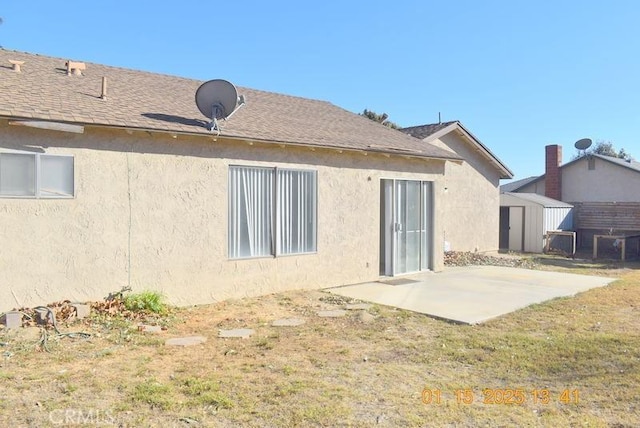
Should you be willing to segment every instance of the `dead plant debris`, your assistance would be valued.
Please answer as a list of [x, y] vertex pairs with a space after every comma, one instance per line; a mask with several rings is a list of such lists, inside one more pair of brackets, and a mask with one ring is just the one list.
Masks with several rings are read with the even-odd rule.
[[166, 318], [171, 315], [171, 309], [161, 317], [148, 311], [136, 310], [127, 309], [122, 298], [84, 303], [90, 306], [90, 316], [79, 321], [76, 316], [76, 310], [73, 303], [69, 300], [60, 301], [47, 304], [45, 307], [51, 310], [54, 316], [53, 320], [50, 316], [41, 321], [38, 312], [38, 307], [31, 308], [23, 307], [16, 310], [23, 314], [23, 327], [30, 327], [37, 326], [54, 328], [54, 320], [59, 325], [68, 325], [77, 322], [81, 322], [85, 324], [94, 324], [103, 320], [113, 318], [117, 318], [128, 322], [135, 323], [133, 322], [156, 324], [161, 318]]

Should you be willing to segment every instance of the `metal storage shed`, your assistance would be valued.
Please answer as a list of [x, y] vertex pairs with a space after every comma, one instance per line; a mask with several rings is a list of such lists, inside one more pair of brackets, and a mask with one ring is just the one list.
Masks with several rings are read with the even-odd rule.
[[573, 206], [564, 202], [533, 193], [506, 193], [500, 194], [500, 249], [538, 253], [542, 253], [545, 245], [545, 235], [548, 231], [559, 230], [573, 230]]

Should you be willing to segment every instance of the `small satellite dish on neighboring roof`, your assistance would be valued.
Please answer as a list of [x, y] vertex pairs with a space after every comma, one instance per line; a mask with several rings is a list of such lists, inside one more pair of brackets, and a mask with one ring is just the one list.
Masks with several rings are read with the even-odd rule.
[[589, 148], [592, 144], [592, 140], [588, 138], [585, 138], [578, 140], [574, 145], [576, 149], [581, 150], [585, 150]]
[[196, 105], [202, 114], [211, 120], [208, 128], [212, 131], [214, 130], [220, 132], [220, 129], [217, 121], [221, 119], [227, 119], [240, 107], [245, 104], [244, 96], [239, 96], [236, 88], [232, 83], [222, 79], [215, 79], [203, 83], [197, 90], [195, 96]]

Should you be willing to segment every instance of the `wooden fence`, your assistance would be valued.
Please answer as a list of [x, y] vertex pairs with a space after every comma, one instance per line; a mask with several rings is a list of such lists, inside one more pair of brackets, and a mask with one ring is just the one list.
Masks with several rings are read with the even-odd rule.
[[577, 203], [571, 202], [574, 207], [574, 226], [576, 230], [587, 229], [607, 231], [612, 230], [614, 235], [618, 231], [640, 231], [640, 202], [587, 202]]

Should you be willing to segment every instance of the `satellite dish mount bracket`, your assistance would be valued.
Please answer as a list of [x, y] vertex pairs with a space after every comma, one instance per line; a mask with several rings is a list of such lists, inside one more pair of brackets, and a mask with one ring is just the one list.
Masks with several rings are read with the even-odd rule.
[[208, 125], [208, 129], [212, 132], [216, 131], [219, 136], [220, 132], [220, 127], [218, 123], [218, 118], [226, 118], [225, 110], [224, 106], [220, 103], [214, 103], [211, 108], [212, 114], [211, 121]]

